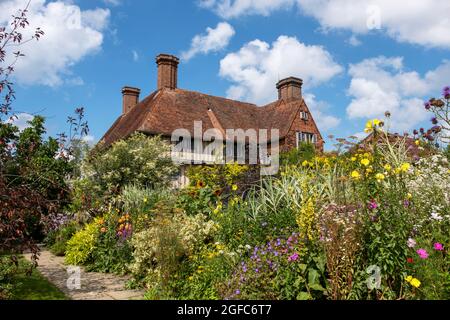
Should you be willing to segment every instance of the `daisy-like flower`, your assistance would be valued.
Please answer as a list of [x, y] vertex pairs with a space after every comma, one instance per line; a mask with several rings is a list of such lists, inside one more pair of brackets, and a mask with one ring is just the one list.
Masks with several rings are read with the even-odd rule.
[[360, 175], [358, 171], [354, 171], [351, 173], [351, 177], [354, 179], [359, 179], [360, 177]]
[[434, 249], [437, 251], [443, 251], [444, 249], [444, 248], [443, 244], [439, 243], [435, 243], [434, 245]]
[[428, 252], [424, 249], [420, 249], [416, 251], [420, 258], [425, 260], [425, 258], [426, 260], [429, 256]]
[[365, 166], [369, 166], [370, 162], [370, 160], [365, 158], [366, 159], [362, 159], [361, 162], [361, 164]]

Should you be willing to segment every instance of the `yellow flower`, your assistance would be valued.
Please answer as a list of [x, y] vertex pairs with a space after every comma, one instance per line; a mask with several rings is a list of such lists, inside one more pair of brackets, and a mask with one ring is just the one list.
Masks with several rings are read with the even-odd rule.
[[237, 185], [233, 185], [232, 188], [233, 191], [237, 191], [238, 190], [238, 186]]
[[375, 176], [378, 181], [379, 182], [380, 182], [385, 179], [385, 178], [384, 174], [380, 173], [377, 173], [379, 174], [375, 174], [377, 175]]
[[407, 196], [408, 199], [412, 199], [412, 197], [413, 197], [411, 193], [408, 193]]
[[353, 162], [354, 162], [358, 159], [356, 157], [352, 157], [351, 160]]
[[368, 121], [366, 124], [366, 129], [370, 130], [373, 129], [373, 122], [372, 121]]
[[370, 160], [365, 158], [366, 159], [362, 159], [361, 162], [361, 164], [365, 165], [363, 166], [368, 166], [370, 164]]
[[373, 123], [375, 126], [379, 126], [381, 122], [379, 119], [375, 119], [374, 118]]
[[416, 140], [415, 142], [416, 146], [420, 146], [420, 140]]
[[418, 288], [420, 287], [421, 283], [418, 279], [414, 278], [410, 281], [410, 283], [413, 287]]
[[302, 166], [306, 167], [307, 165], [308, 167], [309, 163], [306, 159], [302, 164]]
[[147, 203], [148, 201], [148, 199], [146, 198], [144, 198], [144, 203]]
[[351, 173], [351, 177], [354, 179], [359, 179], [360, 177], [360, 175], [358, 171], [354, 171]]
[[410, 164], [408, 163], [403, 163], [400, 168], [402, 170], [400, 171], [407, 172], [410, 168]]
[[412, 276], [408, 276], [404, 279], [409, 283], [413, 280], [413, 277]]
[[384, 167], [385, 170], [389, 172], [392, 168], [389, 164], [386, 164]]

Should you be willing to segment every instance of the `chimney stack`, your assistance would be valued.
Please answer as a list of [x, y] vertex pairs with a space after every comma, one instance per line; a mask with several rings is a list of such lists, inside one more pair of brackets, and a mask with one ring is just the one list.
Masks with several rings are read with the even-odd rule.
[[125, 87], [122, 89], [123, 101], [123, 114], [124, 114], [128, 113], [131, 109], [139, 103], [139, 101], [140, 89], [131, 87]]
[[289, 77], [278, 82], [276, 86], [278, 90], [278, 92], [279, 100], [281, 100], [302, 99], [302, 90], [303, 80], [300, 79], [295, 77]]
[[157, 89], [159, 90], [165, 88], [173, 90], [177, 88], [177, 72], [178, 68], [179, 60], [178, 58], [172, 55], [165, 54], [161, 54], [156, 57], [156, 62], [158, 66], [158, 72]]

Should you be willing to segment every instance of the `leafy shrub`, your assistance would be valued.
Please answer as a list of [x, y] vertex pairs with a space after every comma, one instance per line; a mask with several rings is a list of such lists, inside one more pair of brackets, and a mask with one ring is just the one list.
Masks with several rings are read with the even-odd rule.
[[129, 240], [130, 240], [134, 232], [132, 220], [129, 214], [121, 215], [118, 209], [111, 209], [111, 210], [102, 218], [98, 222], [100, 231], [96, 240], [95, 246], [91, 254], [92, 258], [90, 262], [87, 265], [87, 270], [101, 272], [111, 272], [121, 274], [127, 273], [127, 264], [132, 260], [132, 248]]
[[117, 206], [121, 208], [122, 211], [128, 213], [133, 221], [134, 231], [138, 232], [147, 227], [152, 217], [152, 211], [157, 203], [164, 201], [167, 201], [173, 198], [173, 193], [166, 188], [151, 189], [134, 185], [130, 185], [124, 187], [120, 195], [116, 198]]
[[83, 180], [88, 180], [78, 182], [79, 188], [86, 190], [84, 192], [80, 192], [78, 196], [91, 196], [96, 195], [88, 192], [97, 191], [101, 197], [102, 194], [117, 194], [124, 187], [128, 185], [134, 185], [142, 187], [150, 187], [154, 188], [167, 185], [169, 184], [174, 173], [176, 173], [176, 168], [170, 156], [170, 146], [159, 137], [149, 137], [138, 132], [126, 140], [122, 140], [115, 143], [109, 148], [105, 150], [95, 150], [83, 163], [81, 168]]
[[228, 299], [274, 300], [279, 299], [283, 299], [294, 300], [292, 299], [304, 300], [322, 297], [326, 291], [325, 286], [325, 259], [308, 251], [301, 242], [297, 233], [293, 233], [288, 239], [277, 239], [270, 241], [263, 245], [255, 246], [251, 251], [251, 256], [240, 263], [229, 281], [227, 281], [222, 285], [221, 294], [223, 298]]
[[300, 165], [306, 161], [312, 161], [314, 158], [316, 153], [315, 146], [310, 143], [302, 142], [298, 148], [294, 148], [287, 152], [281, 154], [280, 161], [282, 165]]
[[67, 242], [66, 249], [65, 263], [71, 265], [82, 265], [86, 264], [92, 260], [92, 254], [95, 248], [96, 243], [98, 235], [100, 231], [101, 219], [97, 218], [92, 222], [86, 225], [83, 229], [79, 231]]
[[170, 203], [159, 203], [154, 210], [155, 214], [151, 227], [134, 235], [132, 242], [135, 249], [133, 255], [134, 261], [130, 267], [131, 270], [136, 279], [143, 280], [148, 284], [152, 284], [168, 291], [169, 282], [179, 269], [183, 260], [193, 254], [200, 247], [211, 238], [216, 229], [215, 224], [210, 221], [206, 221], [206, 217], [200, 214], [195, 216], [188, 216], [179, 209], [174, 209]]
[[8, 256], [0, 256], [0, 300], [5, 300], [10, 298], [13, 287], [13, 278], [17, 271], [18, 265]]
[[67, 243], [77, 231], [79, 228], [79, 226], [77, 222], [71, 222], [54, 232], [54, 243], [51, 245], [50, 250], [52, 253], [58, 256], [64, 256], [67, 247]]

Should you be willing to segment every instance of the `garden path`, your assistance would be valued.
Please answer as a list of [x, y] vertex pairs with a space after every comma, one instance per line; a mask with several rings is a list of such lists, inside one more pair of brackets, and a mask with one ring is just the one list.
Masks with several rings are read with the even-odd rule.
[[[68, 266], [64, 265], [64, 258], [56, 256], [42, 248], [38, 262], [38, 268], [39, 272], [62, 291], [68, 297], [73, 300], [136, 300], [143, 299], [145, 291], [135, 290], [125, 290], [125, 284], [129, 278], [110, 274], [91, 272], [87, 272], [82, 268], [80, 268], [80, 289], [68, 289], [68, 278], [75, 279], [76, 273], [68, 274]], [[27, 260], [31, 259], [31, 254], [24, 254]], [[77, 284], [76, 281], [69, 281], [70, 284]]]

